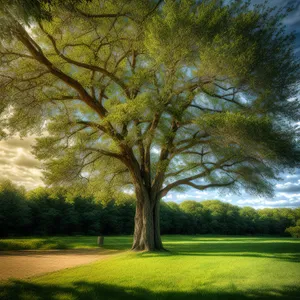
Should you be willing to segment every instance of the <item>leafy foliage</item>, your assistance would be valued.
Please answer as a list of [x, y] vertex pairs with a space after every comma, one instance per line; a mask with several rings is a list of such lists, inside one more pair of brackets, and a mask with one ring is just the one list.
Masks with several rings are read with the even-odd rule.
[[[57, 189], [39, 188], [29, 192], [25, 195], [24, 191], [9, 182], [2, 182], [0, 186], [0, 236], [37, 235], [93, 235], [132, 234], [134, 225], [135, 201], [128, 196], [116, 199], [98, 196], [94, 197], [72, 193], [62, 188]], [[239, 207], [216, 200], [210, 200], [199, 202], [187, 200], [179, 204], [171, 202], [162, 202], [161, 213], [161, 230], [163, 234], [231, 234], [235, 235], [266, 234], [284, 235], [286, 232], [296, 237], [300, 218], [300, 209], [279, 208], [275, 209], [262, 209], [256, 210], [250, 207]], [[57, 242], [53, 240], [44, 243], [36, 239], [37, 247], [57, 247]]]
[[30, 228], [31, 222], [32, 217], [30, 208], [28, 204], [25, 200], [25, 190], [17, 187], [13, 185], [10, 181], [3, 181], [0, 185], [0, 236], [4, 236], [18, 234], [24, 234]]
[[106, 190], [112, 194], [121, 190], [135, 190], [141, 202], [140, 190], [149, 191], [148, 197], [157, 202], [171, 190], [191, 187], [201, 190], [212, 188], [232, 188], [236, 191], [242, 188], [259, 195], [271, 195], [273, 182], [283, 168], [292, 168], [299, 165], [298, 133], [292, 122], [299, 120], [299, 102], [296, 98], [298, 92], [299, 64], [293, 53], [294, 34], [285, 34], [281, 21], [285, 13], [260, 4], [253, 7], [243, 1], [233, 1], [228, 4], [218, 0], [192, 1], [68, 1], [64, 4], [54, 1], [49, 5], [38, 1], [48, 18], [34, 13], [35, 8], [27, 10], [29, 17], [22, 14], [16, 0], [11, 5], [5, 2], [1, 5], [2, 38], [0, 52], [1, 130], [8, 135], [19, 131], [22, 135], [47, 133], [39, 138], [35, 147], [35, 155], [44, 162], [46, 182], [54, 185], [75, 183], [79, 189]]
[[299, 219], [296, 223], [296, 226], [290, 227], [287, 228], [285, 232], [289, 233], [292, 236], [298, 238], [300, 238], [300, 221]]

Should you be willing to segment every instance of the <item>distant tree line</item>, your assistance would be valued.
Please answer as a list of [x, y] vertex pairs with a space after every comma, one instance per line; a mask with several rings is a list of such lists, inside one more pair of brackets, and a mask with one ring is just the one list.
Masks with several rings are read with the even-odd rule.
[[[132, 234], [134, 226], [135, 200], [128, 197], [116, 200], [99, 200], [95, 197], [73, 194], [61, 188], [56, 189], [41, 187], [29, 192], [7, 181], [0, 183], [0, 237], [27, 235], [97, 235], [101, 234], [105, 235]], [[239, 207], [216, 200], [210, 200], [199, 202], [187, 200], [179, 204], [172, 202], [163, 202], [161, 208], [161, 234], [223, 234], [238, 235], [269, 234], [280, 235], [293, 233], [293, 229], [285, 232], [286, 228], [297, 227], [300, 221], [300, 208], [291, 209], [287, 208], [268, 208], [256, 210], [251, 207]]]

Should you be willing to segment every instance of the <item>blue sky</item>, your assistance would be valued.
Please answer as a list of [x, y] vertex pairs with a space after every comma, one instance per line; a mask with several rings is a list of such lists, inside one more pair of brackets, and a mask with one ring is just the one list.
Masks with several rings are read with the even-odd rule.
[[[191, 189], [181, 193], [170, 192], [165, 199], [167, 201], [174, 201], [178, 203], [184, 200], [193, 200], [200, 201], [208, 199], [217, 199], [241, 206], [252, 206], [256, 208], [271, 207], [300, 207], [300, 168], [293, 173], [289, 174], [282, 174], [282, 180], [275, 185], [275, 197], [271, 199], [263, 198], [247, 194], [241, 190], [239, 195], [221, 192], [222, 194], [217, 190], [197, 191]], [[16, 183], [24, 186], [29, 189], [42, 185], [41, 172], [39, 168], [40, 164], [31, 154], [31, 146], [34, 142], [34, 137], [29, 137], [22, 140], [15, 138], [5, 141], [0, 141], [0, 167], [1, 169], [0, 178], [9, 179]], [[284, 21], [288, 32], [295, 31], [296, 35], [295, 52], [300, 59], [300, 0], [269, 0], [271, 6], [277, 5], [278, 6], [292, 4], [297, 7]], [[252, 3], [262, 3], [262, 0], [252, 0]]]

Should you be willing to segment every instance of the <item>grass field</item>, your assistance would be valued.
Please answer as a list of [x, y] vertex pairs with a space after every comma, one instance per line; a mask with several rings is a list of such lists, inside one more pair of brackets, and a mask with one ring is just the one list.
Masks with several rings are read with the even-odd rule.
[[0, 239], [0, 250], [30, 250], [39, 249], [43, 250], [50, 249], [76, 249], [81, 248], [79, 249], [97, 248], [97, 237], [93, 236], [56, 236], [54, 237], [28, 237], [16, 238]]
[[[71, 269], [61, 271], [24, 281], [18, 280], [11, 280], [0, 284], [0, 299], [49, 299], [53, 300], [72, 299], [164, 299], [289, 299], [300, 299], [300, 240], [289, 238], [237, 237], [203, 236], [163, 236], [165, 247], [171, 251], [164, 253], [137, 253], [125, 252], [110, 259]], [[62, 238], [64, 244], [71, 248], [79, 248], [84, 244], [90, 247], [95, 247], [95, 237], [54, 238], [59, 242]], [[105, 237], [106, 248], [115, 249], [126, 249], [130, 247], [131, 237]]]
[[[0, 239], [0, 251], [15, 250], [33, 250], [37, 249], [41, 250], [54, 249], [93, 249], [98, 248], [96, 236], [50, 236], [48, 237], [26, 237], [14, 238]], [[112, 236], [108, 237], [105, 237], [105, 248], [111, 249], [122, 250], [126, 250], [130, 249], [132, 241], [130, 236], [122, 236], [124, 237], [116, 236]]]

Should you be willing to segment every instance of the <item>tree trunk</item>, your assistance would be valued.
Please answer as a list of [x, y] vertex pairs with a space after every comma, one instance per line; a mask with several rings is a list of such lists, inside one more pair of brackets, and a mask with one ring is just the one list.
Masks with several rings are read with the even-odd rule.
[[135, 219], [134, 239], [133, 241], [132, 250], [139, 251], [159, 251], [164, 250], [161, 240], [160, 231], [159, 213], [160, 207], [160, 200], [158, 199], [151, 203], [149, 195], [144, 193], [144, 195], [137, 195], [137, 199]]
[[164, 250], [163, 245], [161, 240], [160, 229], [160, 199], [157, 199], [154, 208], [154, 241], [156, 249], [160, 250]]

